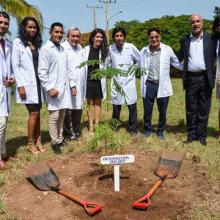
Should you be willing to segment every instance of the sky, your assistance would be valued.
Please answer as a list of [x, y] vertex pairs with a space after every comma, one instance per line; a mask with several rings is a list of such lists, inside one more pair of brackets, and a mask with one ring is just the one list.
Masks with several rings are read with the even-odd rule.
[[[117, 21], [123, 20], [127, 21], [132, 20], [138, 20], [142, 22], [154, 18], [159, 18], [165, 15], [172, 15], [176, 16], [181, 15], [189, 15], [194, 13], [198, 13], [204, 18], [209, 19], [213, 19], [213, 11], [215, 6], [220, 7], [220, 0], [116, 0], [116, 3], [109, 4], [109, 25], [111, 29]], [[97, 27], [105, 29], [105, 14], [104, 3], [99, 2], [99, 0], [31, 0], [27, 0], [28, 3], [36, 6], [42, 13], [45, 27], [49, 27], [52, 23], [57, 21], [63, 23], [66, 29], [71, 26], [77, 26], [83, 32], [90, 32], [93, 28], [93, 10], [87, 7], [87, 5], [94, 6], [96, 5], [104, 7], [101, 9], [97, 9]], [[17, 27], [16, 22], [12, 20], [10, 30], [12, 32], [11, 41], [17, 34]], [[44, 40], [49, 39], [48, 30], [45, 28], [44, 36]], [[122, 9], [123, 13], [117, 13]], [[100, 0], [105, 1], [107, 0]]]

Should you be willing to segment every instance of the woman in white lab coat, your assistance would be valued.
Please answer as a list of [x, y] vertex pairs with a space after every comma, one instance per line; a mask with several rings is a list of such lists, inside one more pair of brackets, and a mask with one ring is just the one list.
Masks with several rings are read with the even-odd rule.
[[89, 130], [90, 134], [93, 134], [94, 128], [94, 126], [96, 126], [99, 124], [101, 112], [101, 100], [105, 98], [106, 96], [106, 78], [102, 78], [101, 80], [93, 80], [90, 78], [92, 73], [96, 70], [100, 68], [105, 68], [108, 50], [107, 45], [107, 39], [104, 31], [103, 30], [98, 28], [92, 31], [89, 38], [89, 45], [84, 48], [83, 51], [83, 57], [84, 61], [92, 60], [96, 60], [100, 62], [94, 65], [90, 65], [85, 67], [86, 82], [86, 86], [85, 91], [88, 107], [88, 112]]
[[[132, 134], [137, 134], [137, 107], [136, 105], [137, 101], [136, 80], [135, 75], [135, 71], [129, 73], [128, 70], [132, 70], [131, 66], [139, 63], [140, 55], [139, 51], [133, 44], [125, 42], [126, 34], [125, 29], [121, 27], [116, 27], [112, 33], [112, 38], [114, 42], [109, 48], [110, 54], [111, 66], [115, 68], [119, 69], [128, 74], [125, 76], [117, 75], [119, 76], [114, 76], [111, 82], [111, 99], [113, 106], [113, 113], [112, 118], [119, 120], [120, 116], [121, 106], [122, 105], [126, 104], [128, 108], [129, 112], [129, 116], [128, 131]], [[120, 94], [116, 89], [114, 84], [115, 80], [121, 87], [124, 93], [125, 94]]]
[[17, 102], [25, 104], [27, 109], [29, 113], [28, 124], [28, 149], [32, 154], [37, 154], [45, 151], [41, 143], [40, 132], [40, 110], [42, 106], [42, 99], [43, 99], [41, 87], [40, 82], [37, 71], [38, 67], [38, 62], [39, 50], [41, 46], [42, 42], [42, 38], [40, 30], [38, 23], [35, 18], [31, 17], [26, 17], [21, 21], [19, 29], [19, 37], [15, 39], [13, 43], [12, 60], [12, 66], [16, 81], [16, 98]]

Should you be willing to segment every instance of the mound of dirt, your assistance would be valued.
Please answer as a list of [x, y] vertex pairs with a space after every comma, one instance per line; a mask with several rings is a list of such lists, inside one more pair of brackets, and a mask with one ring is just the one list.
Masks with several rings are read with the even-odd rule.
[[[59, 177], [60, 181], [60, 187], [79, 196], [88, 201], [94, 201], [104, 205], [103, 210], [92, 218], [95, 220], [140, 220], [149, 219], [153, 220], [170, 219], [188, 219], [188, 216], [192, 201], [204, 199], [204, 192], [210, 192], [210, 186], [206, 175], [206, 171], [202, 170], [194, 160], [184, 160], [182, 167], [178, 175], [175, 179], [167, 179], [157, 191], [152, 198], [152, 205], [146, 211], [141, 211], [132, 209], [132, 203], [147, 193], [148, 189], [157, 181], [158, 177], [154, 175], [153, 170], [158, 159], [158, 154], [138, 149], [131, 149], [127, 148], [125, 154], [135, 154], [135, 163], [131, 164], [121, 165], [121, 192], [114, 192], [113, 187], [113, 167], [104, 167], [99, 164], [100, 155], [96, 154], [90, 154], [70, 155], [52, 160], [48, 162]], [[24, 220], [82, 220], [91, 219], [85, 212], [82, 207], [60, 195], [54, 192], [39, 191], [24, 178], [19, 182], [10, 186], [5, 199], [7, 206], [19, 217]]]

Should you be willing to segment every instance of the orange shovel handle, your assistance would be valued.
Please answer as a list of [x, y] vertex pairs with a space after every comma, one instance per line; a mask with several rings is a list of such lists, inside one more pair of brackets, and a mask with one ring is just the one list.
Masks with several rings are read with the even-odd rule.
[[82, 200], [77, 196], [72, 194], [72, 193], [64, 191], [65, 190], [59, 189], [57, 192], [62, 195], [74, 201], [84, 207], [85, 210], [87, 214], [92, 215], [96, 214], [96, 213], [100, 212], [103, 207], [103, 206], [97, 203], [93, 202], [86, 201]]
[[157, 181], [153, 186], [148, 192], [147, 194], [139, 199], [135, 202], [133, 204], [133, 208], [141, 209], [145, 209], [148, 208], [151, 204], [151, 203], [150, 199], [151, 197], [154, 193], [160, 186], [164, 180], [166, 178], [162, 178], [158, 180]]
[[157, 180], [157, 181], [153, 186], [148, 192], [147, 194], [149, 198], [153, 195], [155, 191], [159, 188], [163, 181], [164, 180], [161, 179]]

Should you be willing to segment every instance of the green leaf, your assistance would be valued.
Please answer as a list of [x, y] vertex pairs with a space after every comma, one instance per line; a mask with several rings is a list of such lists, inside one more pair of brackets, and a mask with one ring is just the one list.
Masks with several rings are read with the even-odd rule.
[[30, 16], [35, 17], [38, 22], [42, 30], [43, 26], [43, 18], [41, 13], [37, 7], [27, 3], [25, 0], [0, 0], [0, 7], [8, 13], [17, 19], [18, 23], [19, 22], [25, 17]]

